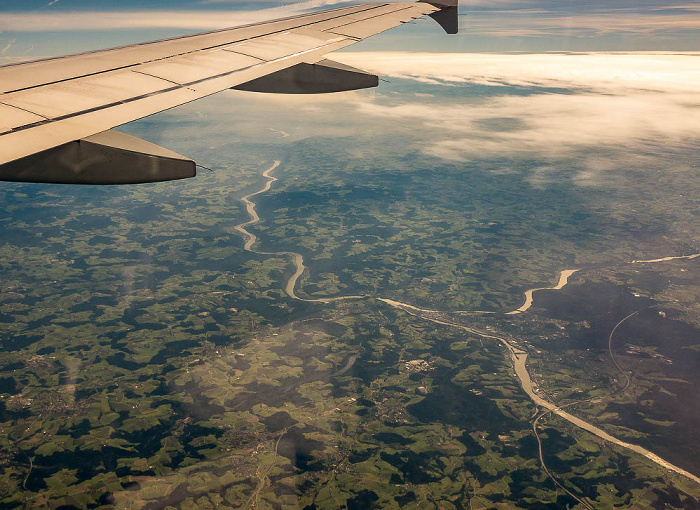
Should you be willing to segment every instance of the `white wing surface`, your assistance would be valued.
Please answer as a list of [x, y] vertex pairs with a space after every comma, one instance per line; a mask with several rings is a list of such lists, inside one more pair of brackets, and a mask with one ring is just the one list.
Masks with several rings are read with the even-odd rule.
[[365, 4], [323, 11], [281, 20], [118, 48], [0, 67], [0, 180], [97, 184], [113, 184], [160, 181], [195, 176], [195, 164], [187, 158], [117, 132], [110, 131], [113, 127], [231, 88], [264, 92], [301, 93], [332, 92], [377, 86], [377, 77], [324, 59], [326, 54], [383, 31], [426, 15], [431, 15], [450, 33], [456, 32], [456, 0], [441, 0], [434, 2]]

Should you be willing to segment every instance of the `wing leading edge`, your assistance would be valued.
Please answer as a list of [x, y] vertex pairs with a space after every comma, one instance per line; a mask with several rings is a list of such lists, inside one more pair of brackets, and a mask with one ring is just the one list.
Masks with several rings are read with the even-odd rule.
[[230, 88], [273, 93], [325, 93], [377, 86], [377, 76], [324, 59], [326, 54], [422, 16], [430, 15], [449, 33], [457, 33], [457, 0], [436, 0], [430, 2], [365, 4], [328, 10], [275, 21], [113, 49], [0, 67], [0, 180], [84, 184], [121, 184], [179, 179], [195, 176], [195, 163], [184, 157], [149, 143], [112, 131], [114, 127]]

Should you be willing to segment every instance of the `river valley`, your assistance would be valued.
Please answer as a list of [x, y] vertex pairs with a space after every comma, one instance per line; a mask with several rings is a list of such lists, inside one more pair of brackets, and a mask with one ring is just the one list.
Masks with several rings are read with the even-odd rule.
[[[275, 252], [260, 252], [253, 249], [257, 237], [247, 229], [260, 221], [255, 204], [249, 199], [268, 191], [277, 178], [270, 174], [281, 165], [279, 160], [261, 174], [266, 179], [262, 189], [245, 196], [241, 199], [251, 219], [232, 227], [244, 237], [244, 250], [263, 255], [289, 256], [296, 270], [285, 284], [285, 293], [294, 299], [302, 301], [328, 303], [338, 301], [374, 298], [388, 305], [436, 324], [456, 328], [480, 337], [500, 342], [507, 350], [513, 365], [514, 372], [522, 389], [537, 407], [545, 410], [537, 417], [552, 413], [574, 425], [604, 440], [636, 453], [664, 468], [700, 484], [700, 477], [665, 460], [654, 453], [642, 447], [617, 438], [597, 426], [574, 415], [564, 409], [576, 404], [576, 402], [559, 405], [542, 397], [533, 382], [528, 369], [528, 352], [502, 336], [496, 335], [460, 324], [459, 320], [466, 311], [452, 312], [460, 315], [451, 320], [450, 312], [426, 309], [380, 296], [356, 295], [327, 297], [311, 299], [298, 296], [295, 290], [299, 280], [308, 269], [301, 254], [289, 251]], [[572, 276], [583, 270], [579, 269], [565, 269], [560, 271], [557, 283], [550, 287], [539, 287], [526, 290], [524, 303], [519, 308], [503, 313], [508, 316], [525, 313], [532, 307], [535, 293], [541, 291], [561, 290], [568, 284]], [[629, 264], [651, 264], [675, 260], [692, 260], [700, 255], [699, 253], [685, 256], [663, 257], [650, 260], [634, 260]], [[355, 362], [354, 358], [338, 373], [343, 373]], [[537, 421], [533, 427], [537, 434]], [[472, 313], [483, 313], [478, 310]]]

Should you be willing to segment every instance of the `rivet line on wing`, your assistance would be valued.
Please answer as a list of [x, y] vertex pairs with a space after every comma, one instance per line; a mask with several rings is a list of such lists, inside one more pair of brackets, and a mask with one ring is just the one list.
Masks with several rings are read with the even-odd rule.
[[180, 85], [172, 87], [155, 92], [144, 94], [123, 100], [117, 101], [107, 104], [51, 118], [46, 118], [46, 120], [36, 122], [17, 127], [8, 132], [0, 134], [2, 136], [47, 124], [76, 117], [112, 107], [130, 103], [139, 100], [159, 95], [168, 92], [184, 88], [183, 86]]

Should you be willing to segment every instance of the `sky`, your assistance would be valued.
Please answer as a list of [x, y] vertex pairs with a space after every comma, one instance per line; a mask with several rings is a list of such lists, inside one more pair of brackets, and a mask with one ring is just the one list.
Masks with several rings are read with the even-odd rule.
[[[524, 161], [538, 159], [530, 182], [540, 186], [561, 168], [575, 168], [574, 182], [583, 186], [600, 186], [619, 168], [666, 168], [671, 156], [678, 172], [695, 169], [677, 154], [697, 154], [700, 126], [700, 2], [654, 0], [476, 0], [460, 5], [460, 35], [448, 37], [431, 19], [421, 19], [346, 48], [332, 58], [374, 72], [384, 79], [410, 83], [416, 94], [395, 94], [383, 84], [375, 91], [309, 97], [263, 96], [226, 92], [175, 110], [175, 119], [212, 117], [198, 124], [203, 139], [217, 138], [216, 133], [238, 139], [276, 136], [264, 119], [274, 115], [283, 131], [293, 133], [288, 142], [331, 133], [341, 136], [364, 130], [370, 124], [391, 130], [410, 128], [406, 133], [423, 155], [451, 163], [504, 155]], [[0, 58], [6, 62], [101, 48], [292, 15], [345, 4], [336, 0], [308, 0], [300, 2], [245, 2], [232, 0], [164, 1], [0, 0]], [[141, 134], [137, 125], [124, 128]], [[338, 122], [342, 115], [354, 121]], [[168, 113], [154, 117], [166, 121]], [[290, 120], [282, 126], [285, 111]]]
[[[700, 49], [700, 3], [684, 0], [472, 0], [460, 5], [460, 37], [442, 38], [426, 20], [382, 35], [380, 43], [375, 39], [362, 43], [362, 50], [387, 50], [485, 52], [523, 51], [530, 52], [557, 51], [691, 51]], [[50, 56], [150, 40], [294, 15], [314, 9], [346, 5], [338, 0], [273, 1], [205, 0], [119, 0], [0, 0], [0, 56], [18, 58]]]
[[698, 175], [697, 156], [700, 150], [700, 93], [695, 85], [700, 81], [700, 55], [671, 53], [629, 54], [614, 53], [554, 54], [415, 53], [388, 51], [359, 52], [349, 51], [334, 54], [333, 59], [380, 74], [384, 80], [377, 89], [319, 96], [284, 96], [227, 91], [125, 127], [126, 132], [184, 153], [205, 166], [219, 170], [220, 157], [236, 146], [259, 150], [258, 143], [290, 148], [306, 140], [345, 139], [347, 146], [370, 155], [377, 148], [366, 145], [368, 140], [402, 141], [400, 152], [423, 158], [426, 165], [504, 174], [524, 174], [533, 188], [542, 188], [565, 181], [575, 186], [601, 190], [621, 189], [625, 194], [637, 188], [634, 179], [658, 173], [668, 179], [691, 180]]

